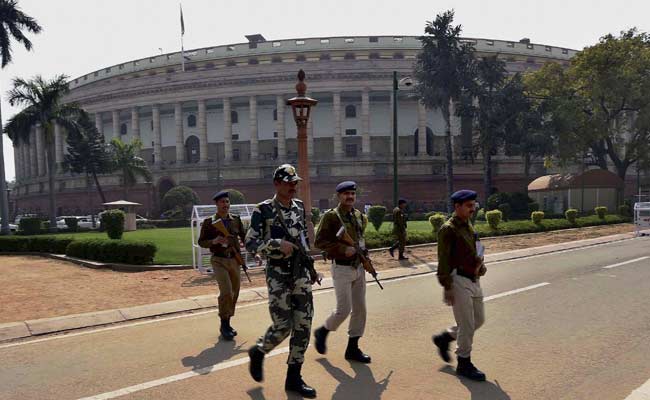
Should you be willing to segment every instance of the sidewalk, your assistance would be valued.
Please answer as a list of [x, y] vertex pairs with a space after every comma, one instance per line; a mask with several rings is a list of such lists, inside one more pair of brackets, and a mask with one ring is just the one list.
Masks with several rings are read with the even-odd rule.
[[[212, 309], [217, 308], [217, 295], [205, 295], [159, 303], [95, 312], [9, 323], [0, 324], [0, 342], [4, 342], [60, 332], [111, 324], [184, 312]], [[580, 248], [635, 238], [633, 233], [625, 233], [596, 238], [542, 246], [486, 255], [486, 264]], [[412, 266], [381, 271], [380, 280], [390, 280], [408, 276], [419, 275], [434, 272], [437, 266], [436, 261]], [[262, 301], [267, 299], [267, 287], [259, 287], [240, 291], [239, 301], [243, 303], [247, 302]], [[333, 288], [331, 277], [325, 277], [321, 286], [315, 286], [313, 290], [325, 290]], [[373, 284], [373, 280], [368, 280], [369, 284]]]

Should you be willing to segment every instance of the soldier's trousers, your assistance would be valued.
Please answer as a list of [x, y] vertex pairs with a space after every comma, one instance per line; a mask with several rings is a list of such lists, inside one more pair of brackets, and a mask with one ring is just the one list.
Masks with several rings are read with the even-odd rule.
[[302, 364], [304, 360], [304, 354], [309, 345], [313, 311], [313, 301], [311, 283], [307, 275], [294, 278], [289, 268], [267, 265], [266, 277], [269, 299], [269, 310], [272, 321], [272, 325], [268, 328], [264, 336], [258, 339], [257, 345], [262, 352], [268, 353], [283, 341], [287, 336], [291, 335], [288, 364]]
[[397, 233], [395, 234], [397, 241], [390, 247], [393, 249], [398, 249], [399, 253], [399, 255], [403, 255], [405, 250], [406, 241], [407, 241], [406, 233], [402, 233]]
[[479, 329], [483, 324], [485, 320], [485, 315], [482, 290], [479, 281], [473, 282], [471, 279], [453, 274], [453, 291], [454, 297], [453, 312], [456, 322], [456, 326], [449, 327], [448, 331], [453, 338], [457, 340], [457, 347], [456, 352], [457, 356], [465, 358], [470, 357], [473, 341], [475, 331]]
[[350, 337], [361, 337], [364, 333], [366, 322], [366, 288], [365, 271], [361, 265], [355, 267], [333, 263], [331, 268], [333, 281], [336, 297], [336, 307], [324, 324], [325, 328], [330, 331], [335, 331], [345, 320], [350, 315], [350, 319], [348, 333]]
[[234, 316], [236, 304], [240, 290], [240, 267], [237, 263], [234, 258], [228, 258], [212, 256], [211, 263], [214, 273], [214, 277], [217, 281], [219, 289], [218, 303], [219, 309], [219, 314], [220, 318], [225, 319]]

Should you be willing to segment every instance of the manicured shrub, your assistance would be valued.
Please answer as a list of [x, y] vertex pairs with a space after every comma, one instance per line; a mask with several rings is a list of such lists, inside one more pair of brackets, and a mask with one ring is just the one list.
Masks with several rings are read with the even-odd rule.
[[76, 232], [78, 229], [78, 222], [77, 218], [65, 218], [64, 221], [67, 227], [67, 230], [71, 232]]
[[113, 240], [99, 239], [85, 239], [83, 240], [74, 241], [67, 246], [66, 255], [72, 257], [110, 263], [138, 264], [139, 265], [152, 263], [157, 249], [154, 243], [142, 241]]
[[239, 191], [235, 189], [223, 189], [229, 192], [229, 197], [231, 205], [232, 204], [245, 204], [245, 196]]
[[482, 208], [476, 213], [476, 220], [481, 221], [485, 221], [485, 210], [486, 209]]
[[623, 204], [618, 207], [618, 215], [625, 217], [631, 217], [632, 215], [631, 208], [630, 206], [626, 204]]
[[489, 225], [491, 229], [496, 230], [497, 230], [502, 220], [502, 212], [498, 210], [491, 210], [486, 213], [486, 218]]
[[442, 226], [446, 221], [446, 216], [442, 214], [438, 213], [431, 216], [430, 215], [429, 222], [432, 227], [433, 231], [433, 235], [437, 240], [437, 237], [438, 233]]
[[312, 207], [311, 210], [311, 221], [313, 225], [318, 225], [319, 222], [321, 218], [320, 211], [320, 209], [316, 207]]
[[505, 203], [498, 205], [498, 210], [501, 211], [503, 220], [505, 221], [509, 221], [510, 220], [511, 212], [512, 208], [510, 204], [506, 203]]
[[378, 232], [384, 220], [384, 217], [386, 213], [386, 207], [377, 205], [378, 206], [371, 206], [368, 211], [368, 219], [375, 229]]
[[42, 233], [42, 223], [41, 218], [33, 217], [20, 218], [19, 226], [18, 230], [20, 234], [27, 235], [36, 235]]
[[189, 217], [193, 206], [199, 203], [198, 195], [189, 187], [180, 185], [182, 186], [177, 186], [171, 189], [163, 196], [162, 203], [162, 209], [166, 211], [174, 209], [180, 209], [182, 216]]
[[532, 222], [538, 225], [541, 225], [542, 221], [544, 218], [544, 212], [540, 211], [535, 211], [531, 213], [531, 218]]
[[67, 247], [74, 239], [68, 237], [48, 236], [33, 236], [29, 237], [13, 236], [8, 236], [6, 237], [0, 237], [0, 252], [32, 252], [41, 253], [64, 254]]
[[603, 206], [599, 206], [594, 209], [594, 210], [597, 216], [601, 219], [605, 219], [605, 215], [606, 215], [608, 211], [607, 207]]
[[573, 225], [575, 225], [577, 221], [578, 213], [579, 213], [577, 209], [569, 209], [565, 211], [565, 216], [567, 221], [568, 221]]
[[101, 224], [106, 231], [110, 239], [121, 239], [124, 231], [124, 225], [125, 213], [120, 210], [109, 210], [101, 213]]

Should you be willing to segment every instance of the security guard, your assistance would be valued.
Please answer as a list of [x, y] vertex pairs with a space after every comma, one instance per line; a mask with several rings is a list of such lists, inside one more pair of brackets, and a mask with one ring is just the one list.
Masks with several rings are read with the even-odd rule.
[[[218, 305], [221, 322], [220, 333], [225, 340], [232, 340], [237, 333], [230, 324], [230, 320], [234, 313], [240, 289], [240, 267], [235, 258], [235, 253], [240, 251], [239, 239], [245, 241], [245, 231], [240, 217], [229, 213], [230, 206], [229, 195], [228, 191], [219, 191], [213, 197], [218, 210], [214, 216], [207, 218], [203, 221], [198, 244], [202, 247], [211, 249], [212, 254], [211, 263], [219, 289]], [[228, 238], [213, 225], [220, 219], [230, 234]]]
[[[366, 225], [366, 221], [360, 211], [354, 208], [356, 197], [356, 183], [352, 181], [346, 181], [337, 185], [336, 190], [339, 203], [337, 207], [326, 212], [323, 216], [316, 234], [315, 243], [316, 247], [326, 252], [328, 258], [332, 259], [331, 273], [336, 296], [336, 307], [322, 327], [318, 328], [315, 332], [315, 347], [320, 354], [326, 354], [326, 339], [329, 332], [334, 331], [350, 316], [348, 333], [349, 337], [345, 358], [363, 363], [371, 363], [371, 358], [359, 349], [358, 342], [364, 333], [366, 321], [366, 288], [365, 271], [360, 261], [356, 247], [365, 251], [363, 235]], [[348, 233], [357, 246], [353, 247], [342, 242], [337, 235], [344, 231]]]
[[408, 202], [401, 197], [398, 201], [398, 207], [395, 207], [393, 211], [393, 234], [396, 236], [397, 240], [389, 249], [390, 256], [394, 258], [394, 250], [399, 248], [399, 260], [407, 260], [408, 258], [404, 254], [407, 237], [407, 227], [406, 216], [404, 211]]
[[303, 260], [296, 263], [296, 253], [301, 245], [303, 251], [309, 251], [305, 206], [302, 201], [295, 199], [297, 185], [302, 179], [297, 175], [294, 167], [285, 163], [275, 170], [273, 179], [276, 193], [274, 197], [258, 204], [251, 217], [251, 224], [246, 236], [246, 247], [249, 252], [259, 254], [267, 258], [266, 277], [268, 292], [269, 308], [272, 324], [265, 333], [249, 351], [250, 362], [249, 371], [254, 380], [260, 383], [263, 379], [263, 362], [265, 355], [281, 343], [287, 336], [291, 335], [285, 389], [309, 398], [316, 398], [316, 390], [306, 384], [301, 378], [301, 368], [304, 361], [304, 354], [309, 344], [313, 313], [312, 278]]
[[439, 351], [440, 355], [445, 362], [449, 362], [450, 358], [448, 352], [450, 342], [457, 340], [457, 348], [456, 352], [458, 363], [456, 370], [457, 375], [466, 377], [473, 380], [482, 381], [486, 379], [485, 374], [479, 370], [472, 364], [470, 356], [475, 331], [483, 325], [485, 319], [483, 295], [479, 280], [487, 271], [482, 258], [478, 256], [476, 245], [476, 233], [470, 222], [471, 217], [475, 211], [476, 192], [469, 190], [460, 190], [451, 196], [455, 210], [454, 214], [441, 228], [438, 235], [438, 264], [437, 275], [439, 282], [444, 287], [444, 301], [447, 305], [452, 306], [456, 324], [441, 334], [434, 336], [433, 340]]

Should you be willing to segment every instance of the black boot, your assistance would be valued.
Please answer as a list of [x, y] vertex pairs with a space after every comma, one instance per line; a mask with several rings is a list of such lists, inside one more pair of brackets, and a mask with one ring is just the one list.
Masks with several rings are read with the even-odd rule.
[[326, 343], [327, 336], [330, 331], [323, 326], [319, 327], [321, 328], [316, 329], [314, 333], [315, 341], [315, 345], [316, 349], [319, 354], [326, 354], [327, 350]]
[[255, 381], [259, 382], [263, 381], [263, 363], [265, 355], [258, 347], [259, 346], [255, 345], [248, 350], [250, 360], [249, 369], [250, 374]]
[[225, 318], [226, 319], [222, 318], [221, 321], [220, 332], [223, 339], [228, 340], [233, 340], [234, 336], [231, 330], [232, 329], [229, 324], [229, 319]]
[[454, 340], [452, 336], [446, 331], [442, 333], [433, 337], [433, 342], [438, 348], [440, 356], [445, 362], [450, 362], [449, 348], [449, 344]]
[[302, 364], [288, 364], [288, 368], [285, 383], [285, 390], [295, 392], [306, 398], [316, 398], [316, 390], [306, 384], [303, 380], [301, 376], [301, 370]]
[[228, 318], [227, 321], [227, 327], [230, 331], [232, 336], [234, 337], [237, 336], [238, 332], [230, 325], [230, 318]]
[[398, 260], [408, 260], [408, 257], [405, 256], [404, 253], [400, 253], [402, 254], [399, 254]]
[[347, 348], [345, 354], [345, 359], [353, 361], [361, 362], [366, 364], [371, 362], [371, 357], [363, 353], [358, 346], [358, 342], [361, 337], [350, 337], [349, 339]]
[[470, 357], [465, 358], [463, 357], [458, 357], [458, 364], [456, 369], [457, 375], [465, 377], [472, 380], [479, 381], [485, 381], [486, 377], [484, 373], [477, 369], [472, 363]]

